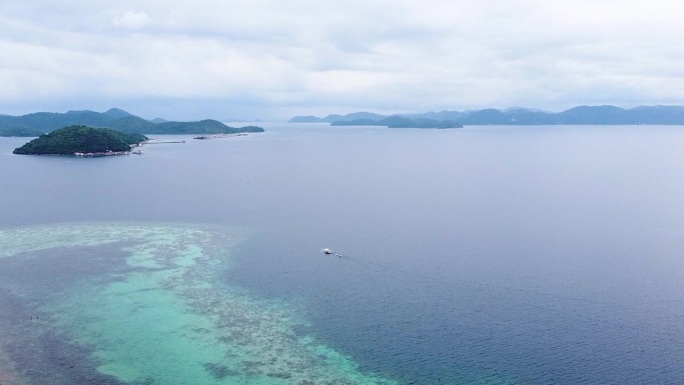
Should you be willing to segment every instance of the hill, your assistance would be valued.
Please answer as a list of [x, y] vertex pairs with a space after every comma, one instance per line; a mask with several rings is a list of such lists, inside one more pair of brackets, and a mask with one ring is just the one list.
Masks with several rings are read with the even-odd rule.
[[[559, 113], [517, 107], [503, 110], [493, 109], [486, 109], [462, 111], [442, 111], [400, 115], [412, 119], [426, 119], [442, 121], [451, 121], [467, 125], [637, 125], [641, 124], [662, 125], [684, 125], [684, 106], [644, 106], [628, 109], [606, 105], [604, 106], [578, 106]], [[309, 116], [305, 120], [323, 122], [331, 120], [338, 125], [344, 125], [337, 122], [352, 121], [362, 121], [356, 116], [363, 115], [366, 122], [378, 122], [389, 117], [380, 115], [361, 112], [344, 115], [329, 115], [325, 118], [320, 118]], [[289, 122], [306, 122], [302, 117], [294, 117]]]
[[82, 111], [69, 111], [65, 113], [55, 113], [41, 112], [18, 116], [0, 115], [0, 136], [39, 136], [59, 128], [78, 125], [100, 128], [107, 128], [129, 133], [148, 134], [230, 134], [248, 132], [264, 132], [263, 127], [249, 126], [237, 128], [228, 126], [215, 120], [205, 120], [193, 122], [177, 122], [154, 120], [160, 123], [151, 122], [120, 109], [113, 108], [103, 113], [86, 110]]
[[71, 126], [52, 131], [37, 138], [14, 150], [13, 154], [32, 155], [72, 155], [76, 153], [99, 153], [131, 151], [131, 144], [135, 144], [147, 139], [144, 135], [136, 134], [128, 134], [109, 129], [99, 128], [93, 128], [85, 126]]
[[421, 118], [414, 119], [398, 115], [394, 115], [380, 120], [364, 119], [359, 119], [348, 121], [339, 121], [331, 123], [331, 126], [362, 126], [366, 125], [371, 126], [385, 126], [391, 128], [435, 128], [439, 129], [450, 128], [462, 128], [463, 126], [456, 122], [449, 120], [440, 120]]
[[314, 116], [295, 116], [287, 122], [294, 123], [333, 123], [343, 121], [368, 120], [377, 121], [390, 117], [388, 115], [384, 115], [367, 112], [357, 112], [344, 115], [339, 115], [335, 114], [329, 115], [323, 118], [319, 118]]

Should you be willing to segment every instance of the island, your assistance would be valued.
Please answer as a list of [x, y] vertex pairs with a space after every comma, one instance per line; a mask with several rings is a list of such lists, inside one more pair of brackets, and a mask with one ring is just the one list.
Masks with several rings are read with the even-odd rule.
[[464, 127], [460, 123], [450, 120], [439, 120], [423, 118], [413, 119], [401, 116], [391, 116], [380, 120], [364, 119], [358, 119], [347, 121], [336, 121], [330, 124], [333, 126], [385, 126], [391, 128], [434, 128], [438, 129], [453, 128], [460, 128]]
[[177, 135], [175, 134], [190, 135], [236, 134], [247, 132], [251, 133], [264, 132], [263, 128], [256, 126], [232, 127], [213, 119], [208, 119], [187, 122], [169, 121], [159, 118], [149, 121], [120, 109], [113, 108], [103, 113], [86, 110], [80, 111], [70, 111], [63, 113], [38, 112], [20, 116], [0, 115], [0, 136], [32, 136], [36, 137], [59, 128], [78, 125], [99, 128], [106, 128], [126, 133]]
[[343, 115], [334, 114], [321, 118], [314, 116], [296, 116], [288, 121], [292, 123], [330, 123], [335, 126], [358, 125], [379, 125], [393, 127], [382, 120], [402, 117], [413, 120], [427, 119], [441, 121], [451, 121], [466, 125], [684, 125], [684, 106], [641, 106], [629, 109], [608, 105], [601, 106], [579, 106], [560, 112], [550, 112], [532, 108], [513, 107], [501, 110], [492, 108], [467, 110], [463, 111], [443, 111], [393, 115], [389, 116], [367, 112], [356, 112]]
[[147, 139], [145, 135], [133, 133], [126, 133], [104, 128], [95, 128], [80, 125], [61, 128], [39, 137], [14, 150], [13, 154], [30, 155], [60, 155], [93, 156], [121, 155], [130, 153], [131, 149]]
[[207, 135], [203, 135], [195, 137], [193, 137], [193, 139], [200, 140], [217, 139], [222, 138], [227, 138], [243, 136], [247, 136], [249, 134], [245, 133], [239, 133], [237, 134], [221, 134]]

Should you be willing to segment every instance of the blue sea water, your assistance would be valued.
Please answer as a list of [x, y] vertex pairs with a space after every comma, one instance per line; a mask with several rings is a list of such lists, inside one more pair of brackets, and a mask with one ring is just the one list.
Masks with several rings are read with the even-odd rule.
[[[43, 369], [62, 373], [56, 357], [83, 370], [79, 378], [60, 373], [65, 384], [101, 374], [114, 383], [168, 383], [168, 366], [135, 367], [111, 346], [129, 334], [140, 340], [139, 329], [157, 317], [164, 318], [157, 330], [174, 330], [175, 349], [150, 338], [140, 355], [168, 351], [181, 362], [202, 356], [203, 365], [187, 365], [187, 377], [209, 369], [216, 383], [289, 383], [510, 384], [684, 384], [684, 257], [684, 126], [597, 126], [471, 127], [455, 130], [425, 130], [266, 123], [267, 132], [250, 136], [145, 146], [145, 155], [90, 159], [18, 156], [10, 152], [26, 141], [21, 138], [0, 138], [0, 229], [27, 244], [11, 244], [17, 251], [0, 260], [0, 302], [18, 314], [40, 312], [43, 321], [14, 328], [16, 318], [0, 317], [7, 330], [0, 333], [0, 384], [21, 378], [40, 383], [39, 369], [32, 370], [25, 355], [31, 352]], [[185, 260], [196, 244], [230, 244], [230, 259], [209, 278], [202, 255]], [[243, 348], [229, 353], [240, 358], [221, 363], [227, 352], [202, 349], [212, 337]], [[261, 338], [228, 336], [209, 320], [227, 320]], [[223, 225], [235, 235], [236, 242], [211, 240]], [[115, 338], [101, 331], [119, 318], [126, 324]], [[122, 293], [139, 299], [134, 307], [113, 306]], [[201, 328], [167, 321], [182, 312]], [[73, 261], [55, 273], [55, 254]], [[291, 358], [271, 365], [258, 357], [279, 355]], [[83, 285], [96, 289], [91, 296], [75, 295]], [[50, 290], [39, 287], [47, 275], [55, 277]], [[194, 278], [193, 285], [175, 284], [181, 276]], [[86, 321], [70, 315], [90, 308]], [[329, 247], [342, 256], [320, 254], [321, 247]], [[160, 234], [175, 234], [176, 238], [158, 241]], [[46, 247], [28, 247], [43, 239]], [[197, 300], [211, 297], [213, 306]], [[106, 311], [107, 323], [97, 313]]]

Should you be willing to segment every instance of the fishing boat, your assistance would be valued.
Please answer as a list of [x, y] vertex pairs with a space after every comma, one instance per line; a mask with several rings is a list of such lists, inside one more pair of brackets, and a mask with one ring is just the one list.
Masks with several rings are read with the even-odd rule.
[[327, 248], [324, 248], [320, 251], [323, 252], [325, 254], [331, 254], [333, 253], [331, 249]]

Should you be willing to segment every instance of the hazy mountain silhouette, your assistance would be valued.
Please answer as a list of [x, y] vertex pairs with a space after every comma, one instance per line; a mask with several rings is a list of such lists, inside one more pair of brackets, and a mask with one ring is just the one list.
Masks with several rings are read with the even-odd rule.
[[[603, 106], [578, 106], [559, 113], [516, 107], [502, 110], [494, 109], [486, 109], [462, 111], [446, 111], [399, 115], [414, 119], [426, 119], [442, 121], [451, 121], [466, 125], [635, 125], [642, 124], [665, 125], [684, 125], [684, 106], [643, 106], [630, 109], [625, 109], [614, 106], [607, 105]], [[365, 112], [357, 112], [345, 115], [329, 115], [324, 118], [320, 118], [313, 116], [298, 116], [291, 119], [292, 123], [326, 123], [357, 121], [380, 121], [390, 116]]]

